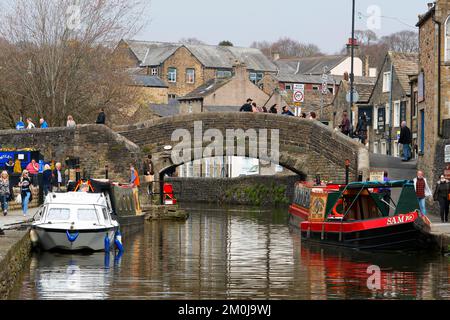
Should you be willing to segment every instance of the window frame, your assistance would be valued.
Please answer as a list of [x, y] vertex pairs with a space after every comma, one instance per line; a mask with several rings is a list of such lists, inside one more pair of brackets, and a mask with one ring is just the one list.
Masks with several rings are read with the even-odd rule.
[[445, 63], [450, 63], [450, 51], [449, 53], [450, 47], [450, 15], [449, 15], [446, 20], [444, 26], [444, 40], [445, 46], [444, 55], [444, 59]]
[[249, 79], [253, 84], [257, 85], [264, 77], [264, 73], [262, 72], [251, 71], [250, 73], [249, 71]]
[[[167, 79], [169, 83], [176, 83], [177, 81], [177, 68], [171, 67], [169, 67], [167, 73]], [[171, 75], [174, 75], [174, 81], [173, 78], [171, 78]]]
[[[195, 68], [187, 68], [186, 71], [186, 79], [185, 79], [187, 84], [195, 84], [196, 76], [195, 72]], [[192, 75], [192, 81], [188, 81], [190, 80], [190, 75]], [[190, 73], [191, 71], [192, 73], [192, 74]]]
[[395, 128], [399, 128], [400, 127], [401, 115], [401, 102], [402, 101], [398, 100], [393, 102], [394, 106], [393, 105], [394, 111], [393, 127]]
[[287, 91], [291, 91], [293, 87], [292, 84], [285, 84], [285, 90]]
[[[391, 92], [392, 75], [391, 71], [388, 71], [383, 73], [383, 93], [386, 93]], [[386, 79], [387, 78], [389, 79]]]
[[[221, 69], [216, 69], [216, 78], [219, 79], [224, 79], [231, 78], [233, 76], [233, 72], [231, 70]], [[218, 75], [221, 74], [221, 76]]]
[[158, 68], [156, 67], [152, 67], [151, 70], [151, 75], [154, 76], [158, 76]]

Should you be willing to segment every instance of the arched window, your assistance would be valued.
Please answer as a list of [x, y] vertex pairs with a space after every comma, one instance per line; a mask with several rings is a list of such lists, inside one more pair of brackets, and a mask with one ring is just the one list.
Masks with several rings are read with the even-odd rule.
[[446, 21], [445, 24], [445, 62], [450, 62], [450, 16], [449, 16]]

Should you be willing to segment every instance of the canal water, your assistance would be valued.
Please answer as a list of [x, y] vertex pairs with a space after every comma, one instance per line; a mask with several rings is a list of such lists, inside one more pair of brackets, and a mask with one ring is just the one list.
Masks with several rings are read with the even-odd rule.
[[[125, 232], [124, 240], [125, 252], [121, 258], [102, 253], [87, 255], [68, 255], [53, 253], [34, 254], [11, 295], [12, 299], [233, 299], [450, 299], [450, 258], [432, 254], [373, 253], [302, 244], [298, 234], [289, 229], [287, 222], [287, 209], [275, 210], [263, 210], [241, 207], [226, 207], [185, 205], [190, 215], [188, 222], [149, 222], [135, 233]], [[373, 287], [368, 287], [368, 269], [372, 266], [378, 266], [381, 271], [380, 278], [372, 278], [369, 282]]]

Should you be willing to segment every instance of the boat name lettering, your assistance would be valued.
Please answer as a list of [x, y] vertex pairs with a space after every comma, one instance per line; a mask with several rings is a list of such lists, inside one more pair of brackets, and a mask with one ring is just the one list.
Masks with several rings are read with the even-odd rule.
[[408, 215], [401, 215], [389, 218], [388, 217], [387, 224], [388, 225], [393, 225], [407, 223], [412, 222], [414, 219], [414, 214], [410, 214]]

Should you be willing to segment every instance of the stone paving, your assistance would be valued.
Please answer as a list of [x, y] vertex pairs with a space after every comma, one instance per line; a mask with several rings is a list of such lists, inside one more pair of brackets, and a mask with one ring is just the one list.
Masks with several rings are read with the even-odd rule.
[[6, 230], [12, 227], [16, 224], [26, 222], [31, 220], [35, 214], [37, 212], [38, 208], [30, 208], [28, 211], [27, 217], [23, 215], [22, 211], [16, 211], [18, 210], [8, 212], [8, 216], [3, 216], [3, 213], [0, 214], [0, 229], [6, 229]]

